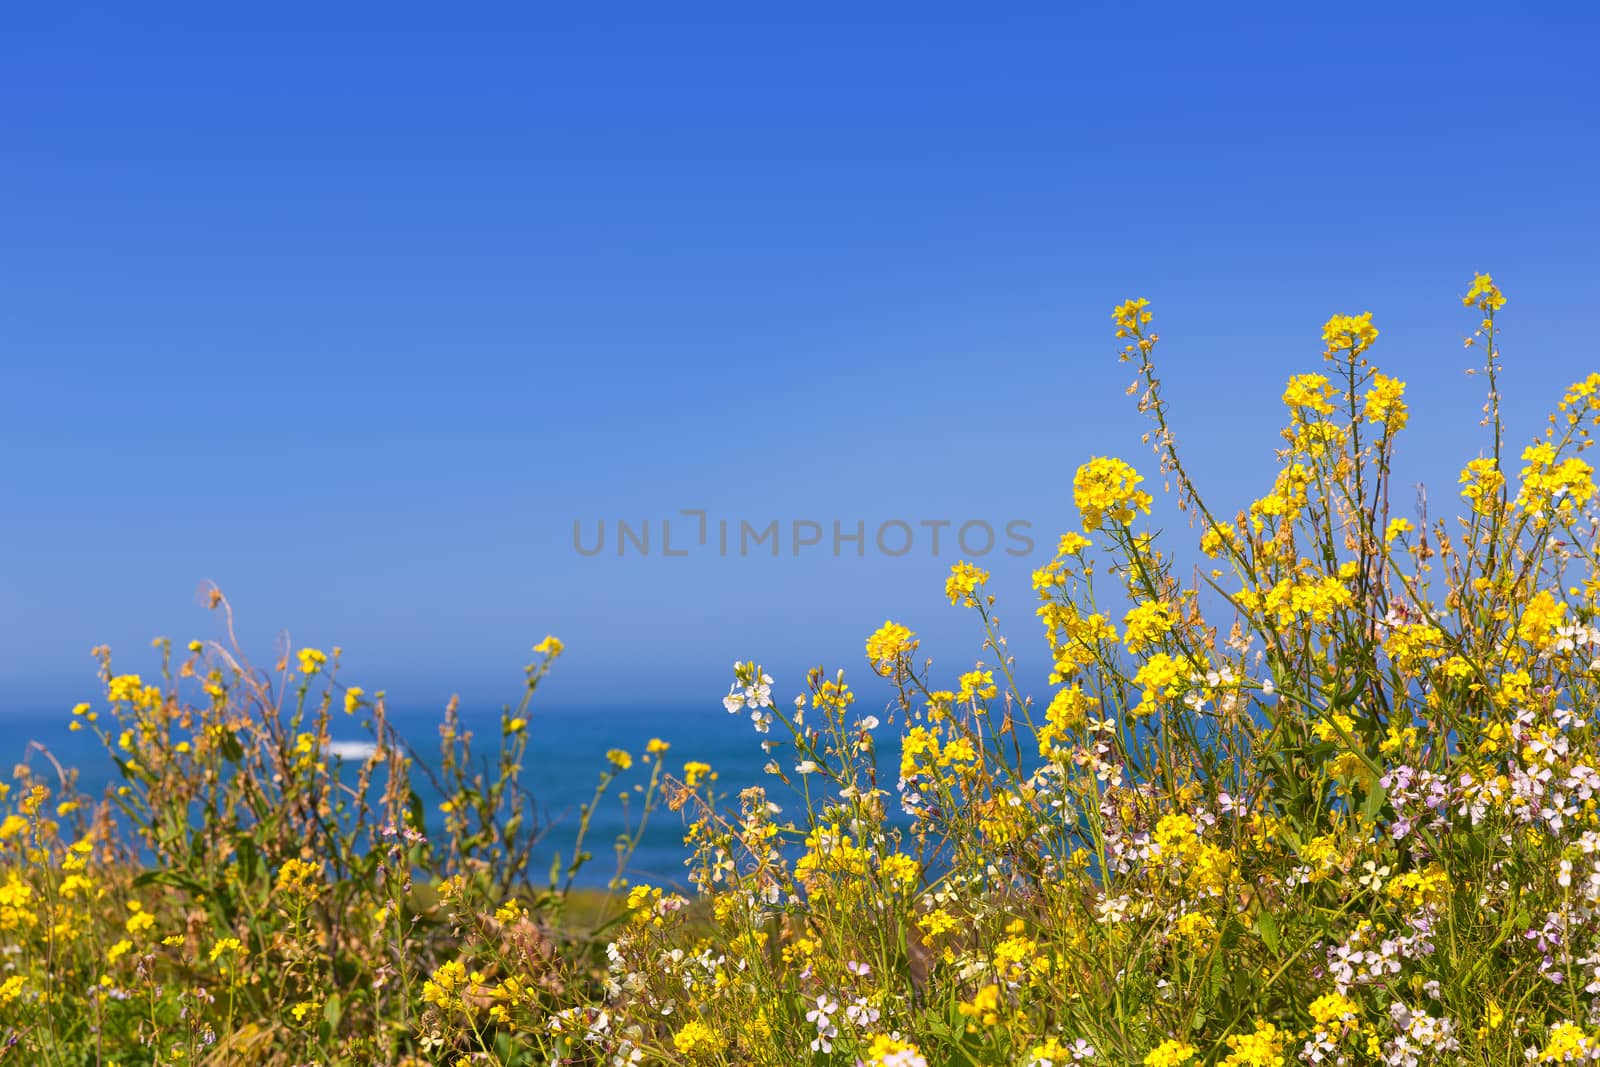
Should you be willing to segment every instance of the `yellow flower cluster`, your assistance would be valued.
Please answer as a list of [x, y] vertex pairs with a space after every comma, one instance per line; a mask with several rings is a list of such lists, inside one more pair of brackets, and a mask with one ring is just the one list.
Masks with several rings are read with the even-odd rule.
[[1476, 304], [1486, 315], [1503, 307], [1507, 300], [1498, 287], [1494, 284], [1490, 275], [1479, 273], [1475, 275], [1469, 291], [1462, 298], [1463, 306], [1472, 306]]
[[1151, 1050], [1142, 1061], [1145, 1067], [1179, 1067], [1194, 1060], [1198, 1054], [1197, 1046], [1175, 1039], [1168, 1039]]
[[967, 607], [974, 607], [978, 605], [977, 590], [989, 580], [989, 572], [964, 561], [959, 561], [952, 568], [945, 587], [946, 596], [952, 604]]
[[1516, 502], [1531, 515], [1544, 516], [1553, 512], [1556, 517], [1566, 518], [1589, 503], [1595, 494], [1592, 466], [1575, 456], [1558, 458], [1555, 447], [1546, 441], [1527, 447], [1521, 455], [1527, 465], [1520, 471], [1521, 486]]
[[720, 1057], [726, 1047], [726, 1040], [716, 1031], [698, 1019], [690, 1019], [672, 1037], [673, 1048], [691, 1062], [706, 1062]]
[[1408, 418], [1408, 410], [1402, 398], [1406, 386], [1404, 382], [1375, 372], [1371, 387], [1364, 396], [1364, 417], [1369, 422], [1382, 423], [1387, 433], [1395, 433], [1405, 428]]
[[1334, 315], [1325, 323], [1322, 333], [1326, 354], [1331, 355], [1341, 352], [1348, 352], [1352, 358], [1359, 356], [1373, 345], [1379, 332], [1373, 324], [1371, 312], [1365, 312], [1359, 315]]
[[1333, 402], [1339, 395], [1338, 390], [1325, 375], [1308, 373], [1294, 376], [1289, 379], [1282, 397], [1283, 403], [1292, 410], [1305, 409], [1320, 415], [1330, 415], [1336, 410]]
[[1090, 533], [1099, 530], [1108, 519], [1118, 525], [1127, 527], [1139, 513], [1149, 514], [1153, 497], [1136, 487], [1144, 480], [1129, 464], [1117, 458], [1095, 457], [1078, 468], [1074, 478], [1074, 501], [1082, 516], [1083, 528]]
[[[908, 627], [887, 620], [883, 625], [868, 638], [866, 644], [867, 657], [875, 672], [882, 676], [892, 677], [901, 671], [918, 646], [914, 633]], [[960, 594], [964, 597], [969, 596], [972, 590], [968, 590]], [[973, 590], [978, 583], [974, 581]]]

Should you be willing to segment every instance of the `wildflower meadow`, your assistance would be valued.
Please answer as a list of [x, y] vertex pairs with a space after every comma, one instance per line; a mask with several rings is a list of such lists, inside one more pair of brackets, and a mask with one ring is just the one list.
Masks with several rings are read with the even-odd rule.
[[[1464, 294], [1469, 362], [1487, 388], [1480, 455], [1465, 457], [1441, 517], [1398, 506], [1391, 461], [1406, 442], [1408, 385], [1376, 369], [1379, 326], [1369, 314], [1332, 316], [1323, 328], [1324, 360], [1287, 380], [1276, 478], [1256, 500], [1215, 501], [1191, 480], [1175, 436], [1180, 406], [1163, 393], [1154, 309], [1137, 299], [1114, 309], [1115, 354], [1133, 370], [1149, 448], [1087, 458], [1057, 487], [1082, 517], [1024, 589], [999, 589], [978, 565], [955, 561], [944, 591], [970, 620], [974, 659], [946, 666], [920, 657], [914, 619], [890, 620], [865, 638], [864, 662], [775, 680], [755, 660], [735, 666], [725, 722], [771, 758], [764, 781], [737, 781], [661, 740], [620, 737], [555, 864], [531, 863], [538, 784], [523, 772], [539, 687], [564, 652], [555, 636], [536, 645], [522, 697], [483, 738], [446, 710], [436, 750], [414, 750], [389, 723], [384, 695], [344, 683], [338, 650], [302, 648], [257, 665], [233, 636], [230, 602], [212, 591], [217, 640], [158, 646], [137, 674], [100, 649], [104, 691], [70, 710], [71, 728], [100, 738], [117, 779], [99, 796], [44, 751], [0, 787], [0, 1063], [33, 1065], [761, 1065], [765, 1067], [986, 1067], [1600, 1063], [1600, 561], [1593, 467], [1583, 458], [1600, 418], [1600, 374], [1577, 375], [1536, 440], [1508, 442], [1500, 417], [1499, 287], [1479, 274]], [[682, 823], [683, 875], [676, 885], [632, 881], [628, 854], [649, 820]], [[1046, 679], [1019, 671], [995, 619], [1000, 605], [1033, 607], [1054, 667]], [[620, 788], [631, 791], [633, 829], [616, 842], [587, 840], [588, 814]], [[357, 760], [328, 757], [332, 725], [359, 724], [371, 741]], [[856, 671], [886, 679], [896, 695], [886, 706], [862, 706], [849, 685]], [[1189, 522], [1151, 526], [1158, 483]], [[1237, 387], [1265, 399], [1280, 383], [1248, 380]]]

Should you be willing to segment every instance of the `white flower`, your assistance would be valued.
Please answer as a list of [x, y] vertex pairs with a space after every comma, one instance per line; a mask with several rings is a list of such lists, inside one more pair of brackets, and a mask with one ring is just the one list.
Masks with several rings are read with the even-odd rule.
[[745, 688], [743, 694], [744, 702], [753, 708], [764, 708], [772, 706], [771, 687], [773, 680], [770, 676], [763, 673], [755, 682]]
[[806, 1019], [816, 1027], [817, 1035], [810, 1044], [814, 1052], [832, 1053], [832, 1039], [838, 1036], [838, 1031], [831, 1017], [839, 1008], [838, 1001], [831, 1001], [825, 993], [817, 997], [815, 1007], [807, 1012]]
[[1361, 876], [1358, 880], [1360, 884], [1376, 892], [1380, 889], [1384, 881], [1391, 872], [1391, 868], [1386, 865], [1380, 867], [1370, 860], [1365, 862], [1363, 866], [1367, 873]]
[[846, 1010], [845, 1014], [854, 1025], [861, 1028], [869, 1027], [877, 1022], [880, 1016], [879, 1010], [873, 1007], [863, 998], [857, 998]]

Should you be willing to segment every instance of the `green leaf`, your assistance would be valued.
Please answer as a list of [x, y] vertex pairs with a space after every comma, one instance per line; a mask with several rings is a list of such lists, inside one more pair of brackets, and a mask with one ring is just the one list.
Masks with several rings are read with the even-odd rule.
[[1380, 812], [1387, 801], [1386, 790], [1375, 784], [1372, 790], [1368, 793], [1363, 805], [1362, 814], [1368, 824], [1376, 824]]
[[1258, 935], [1269, 951], [1275, 955], [1279, 952], [1280, 942], [1280, 932], [1277, 922], [1270, 912], [1264, 910], [1257, 916], [1255, 928]]
[[324, 1007], [323, 1015], [331, 1033], [337, 1033], [342, 1016], [342, 1000], [339, 994], [335, 993], [330, 995]]
[[132, 884], [136, 887], [143, 887], [154, 884], [165, 885], [184, 889], [197, 896], [206, 896], [206, 888], [194, 879], [172, 870], [148, 870], [135, 877]]

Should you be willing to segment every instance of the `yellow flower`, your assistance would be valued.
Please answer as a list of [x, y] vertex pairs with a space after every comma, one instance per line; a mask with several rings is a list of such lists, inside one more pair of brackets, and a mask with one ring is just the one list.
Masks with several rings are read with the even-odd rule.
[[1358, 356], [1374, 344], [1379, 332], [1373, 325], [1371, 312], [1366, 312], [1357, 316], [1333, 315], [1323, 327], [1323, 338], [1328, 356], [1343, 351], [1349, 351], [1352, 357]]
[[346, 689], [344, 699], [344, 709], [347, 714], [353, 714], [360, 706], [365, 693], [364, 688], [357, 686], [352, 686]]
[[660, 888], [640, 883], [630, 889], [626, 905], [633, 921], [639, 924], [651, 924], [659, 927], [663, 925], [663, 920], [656, 906], [663, 900], [663, 892]]
[[1083, 527], [1088, 533], [1100, 529], [1107, 518], [1122, 526], [1130, 524], [1140, 511], [1149, 515], [1152, 497], [1136, 487], [1144, 480], [1130, 465], [1120, 459], [1104, 457], [1094, 457], [1078, 468], [1074, 478], [1074, 501], [1081, 514]]
[[25, 815], [36, 815], [50, 794], [48, 788], [41, 785], [35, 785], [30, 790], [28, 795], [19, 802], [19, 810]]
[[633, 758], [631, 754], [621, 749], [609, 749], [606, 755], [611, 764], [620, 771], [627, 771], [633, 765]]
[[888, 677], [895, 675], [918, 646], [914, 633], [908, 627], [887, 620], [883, 625], [866, 640], [866, 655], [875, 672], [881, 676]]
[[958, 701], [964, 703], [979, 699], [989, 699], [995, 697], [998, 691], [993, 679], [992, 671], [971, 671], [960, 676], [960, 687], [957, 697]]
[[1064, 557], [1073, 556], [1092, 546], [1092, 541], [1075, 532], [1069, 532], [1060, 536], [1058, 547], [1058, 555]]
[[559, 656], [564, 649], [564, 644], [553, 635], [549, 635], [533, 647], [533, 651], [553, 658]]
[[1313, 1019], [1322, 1030], [1332, 1030], [1336, 1024], [1342, 1025], [1351, 1022], [1359, 1013], [1359, 1007], [1345, 995], [1334, 992], [1319, 997], [1310, 1004], [1308, 1010]]
[[1586, 504], [1594, 497], [1596, 491], [1593, 479], [1593, 467], [1580, 459], [1572, 456], [1557, 462], [1556, 450], [1547, 442], [1540, 442], [1524, 450], [1522, 457], [1527, 463], [1520, 473], [1522, 485], [1517, 497], [1517, 503], [1530, 513], [1540, 516], [1552, 508], [1558, 515], [1565, 516]]
[[915, 885], [921, 874], [921, 867], [915, 859], [903, 853], [895, 852], [881, 858], [878, 867], [879, 874], [886, 883], [894, 888], [905, 889]]
[[281, 866], [276, 878], [275, 887], [279, 892], [301, 894], [315, 893], [321, 886], [323, 875], [322, 867], [318, 864], [292, 857]]
[[1207, 530], [1202, 537], [1200, 547], [1208, 557], [1215, 558], [1225, 550], [1239, 547], [1239, 536], [1237, 530], [1231, 523], [1220, 522]]
[[664, 753], [669, 750], [670, 744], [664, 740], [659, 738], [652, 738], [647, 743], [646, 749], [648, 753], [655, 754], [659, 754]]
[[1538, 1054], [1534, 1061], [1540, 1063], [1560, 1063], [1589, 1061], [1600, 1045], [1578, 1025], [1564, 1021], [1552, 1027], [1545, 1046]]
[[468, 976], [465, 966], [458, 960], [450, 960], [440, 965], [424, 983], [422, 993], [423, 1000], [447, 1012], [462, 1006], [462, 992], [468, 985]]
[[1154, 654], [1140, 666], [1134, 677], [1135, 684], [1143, 688], [1142, 702], [1133, 709], [1133, 715], [1141, 716], [1153, 713], [1161, 702], [1179, 695], [1185, 686], [1187, 677], [1194, 674], [1205, 674], [1204, 670], [1195, 670], [1195, 665], [1186, 658], [1176, 658], [1162, 651]]
[[107, 690], [109, 700], [115, 702], [136, 703], [142, 699], [145, 688], [141, 675], [136, 674], [126, 674], [112, 677], [108, 683]]
[[300, 673], [309, 677], [319, 672], [328, 660], [326, 654], [316, 648], [303, 648], [297, 653]]
[[64, 898], [75, 899], [81, 896], [87, 896], [94, 887], [94, 883], [82, 875], [74, 873], [69, 875], [64, 879], [59, 887], [59, 891]]
[[1268, 616], [1274, 617], [1280, 626], [1287, 626], [1307, 616], [1313, 623], [1327, 623], [1336, 611], [1350, 606], [1354, 599], [1352, 592], [1339, 577], [1321, 575], [1303, 580], [1284, 579], [1275, 584], [1265, 595], [1260, 605]]
[[1498, 501], [1497, 494], [1506, 482], [1492, 458], [1480, 458], [1469, 461], [1459, 477], [1459, 484], [1465, 486], [1460, 495], [1469, 502], [1476, 513], [1487, 514], [1492, 512]]
[[709, 764], [697, 761], [690, 761], [684, 764], [683, 772], [685, 785], [689, 788], [697, 788], [701, 781], [712, 775], [712, 769]]
[[238, 938], [228, 937], [220, 939], [210, 947], [208, 957], [211, 962], [215, 962], [221, 957], [227, 955], [243, 956], [246, 952], [242, 943]]
[[1338, 395], [1338, 391], [1325, 376], [1318, 374], [1300, 374], [1289, 379], [1282, 397], [1283, 403], [1291, 409], [1305, 408], [1323, 415], [1331, 414], [1335, 410], [1332, 399]]
[[1147, 601], [1132, 608], [1124, 617], [1124, 645], [1130, 653], [1139, 653], [1171, 631], [1174, 623], [1172, 609], [1168, 604], [1158, 601]]
[[977, 606], [976, 592], [979, 587], [988, 581], [990, 573], [964, 561], [959, 561], [953, 566], [945, 587], [946, 595], [952, 604], [968, 607]]
[[918, 1047], [914, 1044], [889, 1035], [880, 1035], [873, 1037], [866, 1051], [866, 1059], [860, 1062], [866, 1067], [909, 1067], [913, 1064], [926, 1063]]
[[673, 1048], [681, 1055], [692, 1061], [713, 1059], [720, 1056], [726, 1047], [726, 1039], [719, 1033], [698, 1019], [691, 1019], [672, 1036]]
[[1196, 1046], [1170, 1038], [1148, 1053], [1143, 1061], [1144, 1067], [1177, 1067], [1194, 1059], [1198, 1051]]
[[1057, 691], [1046, 710], [1046, 722], [1038, 736], [1040, 755], [1049, 756], [1057, 744], [1065, 739], [1069, 733], [1084, 724], [1089, 710], [1097, 705], [1097, 700], [1087, 694], [1078, 685], [1069, 685]]
[[1192, 817], [1185, 813], [1169, 813], [1160, 818], [1151, 835], [1151, 841], [1156, 846], [1158, 859], [1167, 864], [1188, 862], [1197, 852], [1200, 844], [1197, 836], [1198, 826]]
[[137, 934], [151, 929], [155, 924], [155, 919], [152, 914], [144, 910], [135, 902], [130, 902], [129, 907], [132, 913], [124, 924], [126, 932], [130, 934]]
[[1413, 525], [1409, 520], [1402, 518], [1396, 518], [1389, 521], [1385, 531], [1385, 544], [1390, 544], [1399, 537], [1413, 530]]
[[1178, 917], [1173, 926], [1174, 935], [1194, 950], [1207, 951], [1214, 942], [1218, 932], [1215, 923], [1208, 915], [1198, 912], [1190, 912]]
[[1151, 321], [1153, 314], [1145, 310], [1150, 302], [1147, 298], [1128, 299], [1113, 309], [1113, 318], [1118, 327], [1116, 337], [1125, 337], [1138, 330]]
[[9, 1004], [21, 997], [26, 985], [26, 978], [22, 975], [13, 975], [0, 982], [0, 1004]]
[[1232, 1053], [1221, 1061], [1223, 1067], [1281, 1067], [1285, 1062], [1282, 1054], [1286, 1043], [1294, 1036], [1290, 1032], [1279, 1030], [1272, 1022], [1260, 1021], [1253, 1033], [1246, 1035], [1230, 1035], [1225, 1040]]
[[1401, 397], [1406, 387], [1404, 382], [1375, 372], [1372, 386], [1364, 397], [1364, 413], [1367, 421], [1384, 424], [1388, 432], [1398, 432], [1406, 426], [1408, 418], [1408, 410]]
[[1491, 276], [1487, 274], [1475, 273], [1473, 282], [1467, 294], [1462, 298], [1463, 306], [1471, 306], [1475, 304], [1486, 314], [1495, 311], [1504, 306], [1506, 299], [1500, 289], [1494, 285]]
[[993, 984], [980, 988], [971, 1000], [958, 1004], [958, 1010], [962, 1016], [976, 1020], [986, 1026], [993, 1026], [999, 1022], [1001, 1005], [999, 987]]

